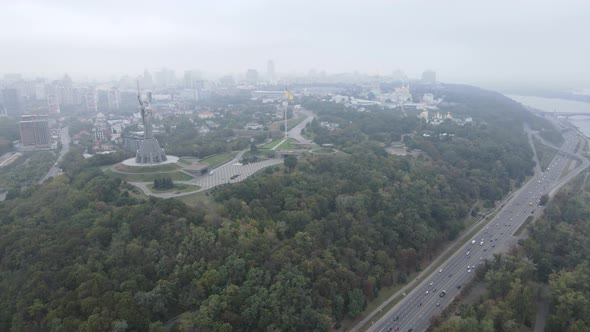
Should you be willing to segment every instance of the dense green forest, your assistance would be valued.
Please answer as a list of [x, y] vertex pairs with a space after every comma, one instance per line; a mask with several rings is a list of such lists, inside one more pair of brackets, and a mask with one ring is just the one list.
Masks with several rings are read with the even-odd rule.
[[187, 122], [177, 125], [175, 130], [170, 135], [159, 135], [158, 137], [165, 149], [167, 154], [181, 156], [191, 156], [201, 158], [220, 153], [230, 152], [234, 150], [241, 150], [246, 148], [250, 145], [250, 141], [245, 138], [237, 139], [233, 139], [235, 136], [233, 130], [229, 129], [224, 129], [216, 130], [205, 135], [201, 136], [193, 123]]
[[[488, 118], [485, 123], [467, 129], [455, 128], [455, 137], [449, 141], [415, 141], [416, 146], [430, 144], [432, 149], [417, 157], [390, 156], [370, 135], [377, 133], [364, 127], [362, 116], [350, 127], [330, 134], [346, 153], [326, 156], [305, 156], [281, 170], [273, 169], [237, 184], [219, 187], [212, 192], [213, 201], [188, 206], [178, 200], [138, 199], [130, 192], [129, 185], [104, 175], [97, 166], [117, 161], [111, 157], [83, 159], [74, 147], [61, 164], [66, 174], [43, 185], [30, 188], [14, 199], [0, 204], [0, 330], [57, 331], [190, 330], [197, 328], [216, 331], [322, 331], [338, 325], [344, 318], [357, 316], [382, 288], [405, 282], [409, 273], [420, 268], [445, 241], [452, 239], [465, 227], [464, 219], [479, 200], [491, 204], [532, 170], [531, 152], [522, 129], [523, 121], [529, 121], [527, 113], [519, 108], [503, 111], [504, 105], [482, 92], [481, 105], [474, 114], [497, 112], [513, 120]], [[469, 156], [445, 157], [455, 148], [458, 152], [466, 145], [473, 146]], [[339, 117], [357, 116], [344, 111]], [[477, 97], [470, 105], [478, 106]]]
[[[451, 317], [434, 331], [441, 332], [468, 331], [517, 331], [522, 327], [531, 328], [535, 322], [536, 306], [539, 301], [549, 302], [549, 310], [546, 323], [546, 331], [590, 331], [590, 301], [590, 233], [590, 187], [587, 182], [583, 186], [575, 185], [559, 192], [549, 203], [543, 217], [528, 228], [531, 236], [520, 242], [520, 247], [515, 249], [510, 256], [497, 256], [487, 264], [488, 270], [480, 273], [487, 289], [476, 304], [462, 304], [457, 308], [460, 315]], [[588, 174], [581, 174], [582, 179]]]
[[[479, 196], [490, 204], [499, 199], [510, 190], [512, 184], [519, 185], [531, 171], [534, 164], [532, 158], [533, 154], [522, 129], [525, 122], [539, 131], [555, 132], [554, 128], [546, 121], [524, 111], [520, 105], [499, 94], [471, 87], [456, 85], [445, 85], [445, 89], [441, 90], [416, 89], [416, 94], [431, 92], [445, 98], [445, 102], [440, 107], [443, 114], [450, 112], [457, 118], [473, 117], [474, 122], [461, 125], [449, 120], [440, 125], [432, 125], [413, 117], [403, 117], [400, 112], [374, 109], [369, 113], [360, 113], [341, 104], [330, 103], [310, 99], [302, 103], [319, 115], [319, 120], [314, 120], [307, 129], [315, 134], [314, 139], [318, 144], [331, 143], [343, 151], [351, 153], [359, 142], [368, 141], [388, 143], [401, 140], [404, 135], [404, 141], [409, 148], [423, 150], [429, 158], [463, 172], [462, 178], [477, 178], [479, 189]], [[341, 126], [339, 130], [329, 131], [319, 125], [320, 121], [336, 122]]]

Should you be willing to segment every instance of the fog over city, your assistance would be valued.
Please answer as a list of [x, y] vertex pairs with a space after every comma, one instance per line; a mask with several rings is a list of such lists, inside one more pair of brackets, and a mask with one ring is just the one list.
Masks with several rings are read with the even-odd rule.
[[20, 72], [29, 75], [59, 76], [68, 71], [73, 77], [106, 79], [122, 74], [139, 75], [145, 68], [154, 69], [166, 67], [176, 70], [198, 69], [212, 76], [234, 73], [244, 73], [247, 68], [264, 68], [267, 59], [273, 59], [280, 74], [306, 74], [312, 69], [332, 73], [357, 71], [370, 74], [388, 75], [398, 68], [415, 78], [425, 69], [436, 70], [441, 80], [481, 84], [513, 82], [577, 86], [582, 87], [589, 74], [590, 43], [586, 42], [589, 24], [590, 2], [582, 0], [556, 1], [480, 1], [464, 0], [442, 1], [268, 1], [28, 1], [5, 1], [0, 12], [0, 73]]
[[590, 0], [0, 0], [0, 331], [170, 332], [183, 331], [389, 332], [590, 331], [590, 53]]

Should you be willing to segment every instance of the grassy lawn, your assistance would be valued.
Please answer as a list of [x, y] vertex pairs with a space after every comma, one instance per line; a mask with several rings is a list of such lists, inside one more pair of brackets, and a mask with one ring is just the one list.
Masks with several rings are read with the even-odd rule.
[[133, 173], [150, 173], [157, 172], [174, 171], [180, 169], [179, 165], [172, 163], [174, 164], [168, 164], [153, 166], [141, 166], [143, 167], [135, 166], [129, 166], [121, 164], [118, 164], [114, 167], [118, 170], [122, 172]]
[[292, 150], [297, 148], [295, 144], [293, 144], [297, 142], [293, 139], [289, 139], [286, 141], [278, 147], [277, 148], [276, 150]]
[[151, 182], [157, 178], [168, 177], [176, 181], [187, 181], [192, 179], [193, 177], [179, 171], [175, 172], [171, 172], [158, 174], [128, 174], [116, 173], [109, 169], [105, 169], [105, 174], [130, 182]]
[[254, 156], [259, 157], [270, 158], [274, 156], [274, 151], [270, 151], [266, 149], [259, 149], [258, 151], [254, 152], [248, 151], [244, 153], [243, 158], [248, 158]]
[[323, 148], [316, 149], [311, 152], [319, 154], [326, 153], [334, 153], [335, 151], [335, 150], [331, 148], [327, 148], [321, 147]]
[[201, 163], [207, 164], [209, 165], [209, 169], [212, 169], [218, 166], [223, 164], [228, 161], [232, 159], [236, 156], [238, 152], [227, 152], [229, 153], [225, 153], [213, 155], [199, 161]]
[[154, 193], [159, 193], [180, 192], [188, 192], [197, 190], [201, 188], [200, 186], [185, 184], [174, 184], [174, 188], [170, 189], [155, 189], [153, 188], [153, 184], [148, 184], [147, 186], [149, 190], [153, 192]]
[[176, 198], [177, 199], [182, 201], [186, 204], [190, 206], [194, 206], [199, 202], [211, 200], [210, 199], [211, 196], [207, 196], [207, 191], [203, 191], [196, 193], [192, 194], [183, 196]]
[[179, 159], [178, 162], [179, 162], [186, 165], [191, 165], [192, 163], [191, 161], [184, 159]]
[[279, 137], [281, 138], [276, 138], [274, 139], [270, 142], [263, 145], [258, 148], [262, 149], [271, 149], [280, 142], [283, 138], [284, 137]]

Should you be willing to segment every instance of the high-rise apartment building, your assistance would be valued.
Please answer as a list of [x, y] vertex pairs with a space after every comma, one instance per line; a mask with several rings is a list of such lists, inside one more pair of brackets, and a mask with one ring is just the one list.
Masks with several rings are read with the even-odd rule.
[[45, 81], [41, 80], [37, 80], [35, 83], [35, 99], [40, 100], [46, 99], [47, 94], [46, 93], [46, 85]]
[[18, 94], [21, 100], [30, 100], [35, 99], [35, 82], [33, 81], [21, 80], [11, 84], [10, 87], [18, 90]]
[[436, 81], [436, 74], [434, 71], [430, 70], [427, 70], [423, 72], [422, 77], [422, 81], [425, 83], [435, 83]]
[[62, 80], [54, 82], [55, 87], [57, 91], [57, 94], [59, 98], [60, 104], [65, 105], [75, 105], [74, 98], [74, 92], [72, 80], [68, 74], [65, 74]]
[[188, 70], [184, 72], [183, 83], [183, 87], [189, 89], [194, 89], [199, 88], [200, 85], [202, 85], [202, 76], [200, 71], [194, 70]]
[[274, 61], [272, 60], [268, 60], [267, 65], [267, 78], [270, 84], [276, 84], [275, 69]]
[[88, 113], [94, 114], [98, 112], [98, 97], [95, 89], [91, 88], [85, 95], [85, 108]]
[[258, 71], [255, 69], [248, 69], [246, 73], [246, 80], [250, 83], [254, 84], [257, 83], [258, 79]]
[[60, 112], [60, 105], [58, 97], [54, 94], [49, 94], [48, 96], [47, 94], [48, 113], [51, 114], [59, 114]]
[[176, 85], [176, 79], [175, 72], [172, 70], [166, 68], [162, 68], [161, 70], [155, 73], [156, 82], [159, 87], [172, 87]]
[[50, 144], [50, 134], [47, 115], [23, 115], [19, 123], [19, 127], [21, 139], [21, 144], [24, 146], [33, 146], [39, 148], [47, 148]]
[[20, 94], [18, 89], [14, 88], [6, 88], [2, 90], [2, 102], [5, 108], [8, 115], [20, 114], [23, 108]]
[[108, 91], [107, 100], [108, 104], [108, 108], [111, 110], [116, 110], [120, 109], [120, 94], [118, 89], [117, 88], [113, 88]]
[[153, 87], [154, 81], [153, 83], [153, 78], [150, 72], [146, 69], [145, 68], [143, 76], [140, 77], [140, 81], [141, 87], [150, 89], [151, 88]]

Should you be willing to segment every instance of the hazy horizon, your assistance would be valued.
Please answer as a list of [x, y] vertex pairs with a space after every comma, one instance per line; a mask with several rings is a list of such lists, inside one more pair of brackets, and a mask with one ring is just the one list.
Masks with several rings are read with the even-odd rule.
[[214, 76], [230, 73], [243, 73], [250, 67], [265, 73], [267, 60], [273, 59], [278, 74], [305, 74], [311, 69], [333, 73], [358, 71], [369, 74], [390, 75], [394, 70], [401, 69], [410, 77], [419, 77], [423, 70], [433, 69], [441, 81], [496, 84], [527, 83], [586, 87], [589, 74], [590, 45], [583, 42], [590, 25], [586, 19], [590, 9], [590, 3], [583, 1], [499, 1], [484, 3], [465, 0], [443, 1], [373, 1], [359, 2], [343, 1], [318, 3], [311, 1], [279, 2], [264, 0], [244, 3], [239, 1], [199, 2], [129, 1], [123, 2], [109, 0], [94, 3], [59, 1], [22, 1], [4, 4], [0, 13], [0, 41], [3, 51], [0, 55], [0, 73], [17, 73], [53, 76], [68, 72], [73, 78], [85, 76], [106, 79], [126, 74], [138, 75], [146, 68], [153, 71], [163, 67], [174, 69], [179, 77], [184, 70], [197, 69]]

